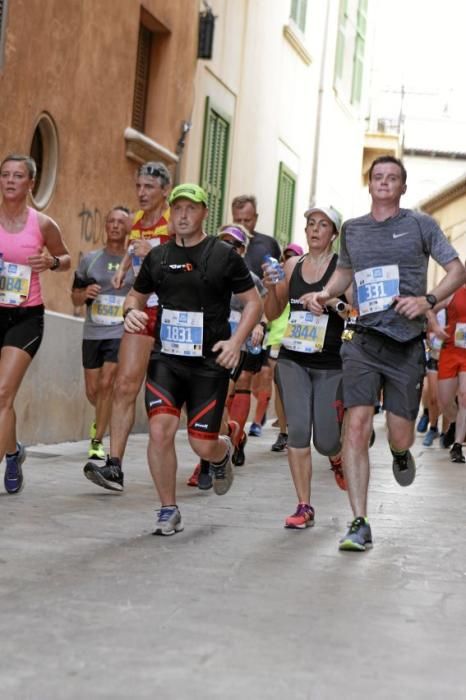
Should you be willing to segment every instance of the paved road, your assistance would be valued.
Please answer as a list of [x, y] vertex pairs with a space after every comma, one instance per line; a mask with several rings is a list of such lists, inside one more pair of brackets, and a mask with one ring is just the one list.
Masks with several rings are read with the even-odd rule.
[[393, 480], [382, 420], [378, 417], [377, 440], [371, 454], [374, 466], [370, 495], [370, 516], [375, 542], [373, 550], [361, 554], [336, 551], [350, 515], [346, 494], [338, 490], [324, 458], [316, 456], [313, 497], [316, 514], [316, 527], [303, 531], [285, 531], [282, 521], [296, 506], [285, 457], [268, 451], [277, 433], [268, 426], [262, 438], [249, 439], [248, 465], [238, 471], [232, 490], [222, 498], [183, 485], [194, 463], [183, 432], [179, 435], [179, 500], [186, 531], [170, 538], [152, 537], [155, 499], [146, 468], [144, 435], [132, 436], [125, 465], [126, 487], [123, 496], [102, 490], [82, 478], [86, 442], [30, 447], [26, 468], [26, 489], [16, 497], [0, 494], [1, 532], [0, 557], [1, 628], [0, 697], [6, 700], [83, 700], [104, 699], [223, 700], [429, 699], [466, 698], [466, 587], [465, 466], [450, 464], [447, 451], [415, 445], [419, 473], [414, 486], [403, 490]]

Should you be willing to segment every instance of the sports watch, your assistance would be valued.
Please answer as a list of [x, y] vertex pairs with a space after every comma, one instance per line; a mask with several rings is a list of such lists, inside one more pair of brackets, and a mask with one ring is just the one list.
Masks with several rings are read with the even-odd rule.
[[437, 303], [437, 299], [435, 295], [431, 294], [428, 294], [424, 295], [432, 310], [434, 307]]
[[50, 269], [52, 271], [57, 270], [60, 266], [60, 258], [56, 256], [51, 256], [53, 257], [53, 261], [51, 266]]

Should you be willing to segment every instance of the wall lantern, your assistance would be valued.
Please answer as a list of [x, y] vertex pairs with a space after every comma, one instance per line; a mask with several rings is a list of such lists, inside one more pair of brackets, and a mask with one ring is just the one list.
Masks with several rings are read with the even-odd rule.
[[212, 9], [205, 0], [204, 3], [206, 10], [200, 13], [199, 20], [199, 31], [198, 54], [198, 58], [203, 59], [211, 59], [213, 52], [214, 28], [216, 18], [213, 14]]

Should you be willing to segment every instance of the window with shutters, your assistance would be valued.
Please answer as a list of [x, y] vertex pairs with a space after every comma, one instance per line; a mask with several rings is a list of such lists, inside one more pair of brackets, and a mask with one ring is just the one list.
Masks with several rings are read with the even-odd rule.
[[306, 22], [307, 4], [307, 0], [291, 0], [291, 5], [290, 16], [291, 18], [303, 33], [305, 32]]
[[0, 0], [0, 70], [3, 66], [4, 56], [4, 49], [6, 33], [6, 23], [8, 4], [8, 0]]
[[280, 161], [277, 193], [275, 219], [274, 235], [282, 248], [286, 246], [291, 241], [292, 233], [296, 180], [296, 176]]
[[141, 23], [139, 29], [136, 66], [136, 70], [134, 90], [132, 118], [132, 128], [144, 133], [145, 127], [146, 109], [148, 93], [150, 64], [153, 39], [153, 32], [148, 29], [145, 25]]
[[362, 96], [364, 62], [367, 26], [367, 18], [368, 0], [340, 0], [337, 41], [335, 61], [334, 86], [338, 94], [346, 101], [356, 106], [360, 104]]
[[208, 234], [215, 234], [223, 221], [225, 198], [225, 187], [229, 136], [230, 124], [228, 119], [213, 108], [208, 97], [206, 103], [202, 157], [201, 175], [200, 179], [201, 185], [206, 191], [208, 195], [209, 216], [206, 221], [205, 229]]

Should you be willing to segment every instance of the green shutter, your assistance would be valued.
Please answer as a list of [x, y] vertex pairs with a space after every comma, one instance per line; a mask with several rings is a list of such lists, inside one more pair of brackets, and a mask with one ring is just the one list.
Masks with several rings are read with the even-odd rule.
[[276, 206], [274, 235], [283, 249], [291, 240], [292, 233], [296, 178], [294, 174], [282, 163], [280, 162], [279, 171]]
[[359, 0], [357, 19], [357, 24], [353, 62], [353, 69], [351, 93], [351, 104], [360, 104], [362, 91], [363, 73], [365, 46], [365, 42], [367, 26], [367, 0]]
[[335, 83], [343, 77], [345, 42], [345, 31], [348, 12], [348, 0], [340, 0], [338, 27], [336, 51], [335, 64]]
[[208, 192], [209, 214], [204, 228], [208, 234], [215, 234], [218, 229], [223, 222], [224, 198], [229, 132], [230, 125], [227, 120], [211, 107], [209, 97], [206, 101], [204, 131], [204, 139], [202, 155], [201, 179], [201, 186]]
[[290, 16], [301, 30], [304, 34], [306, 25], [307, 0], [292, 0], [291, 5]]

